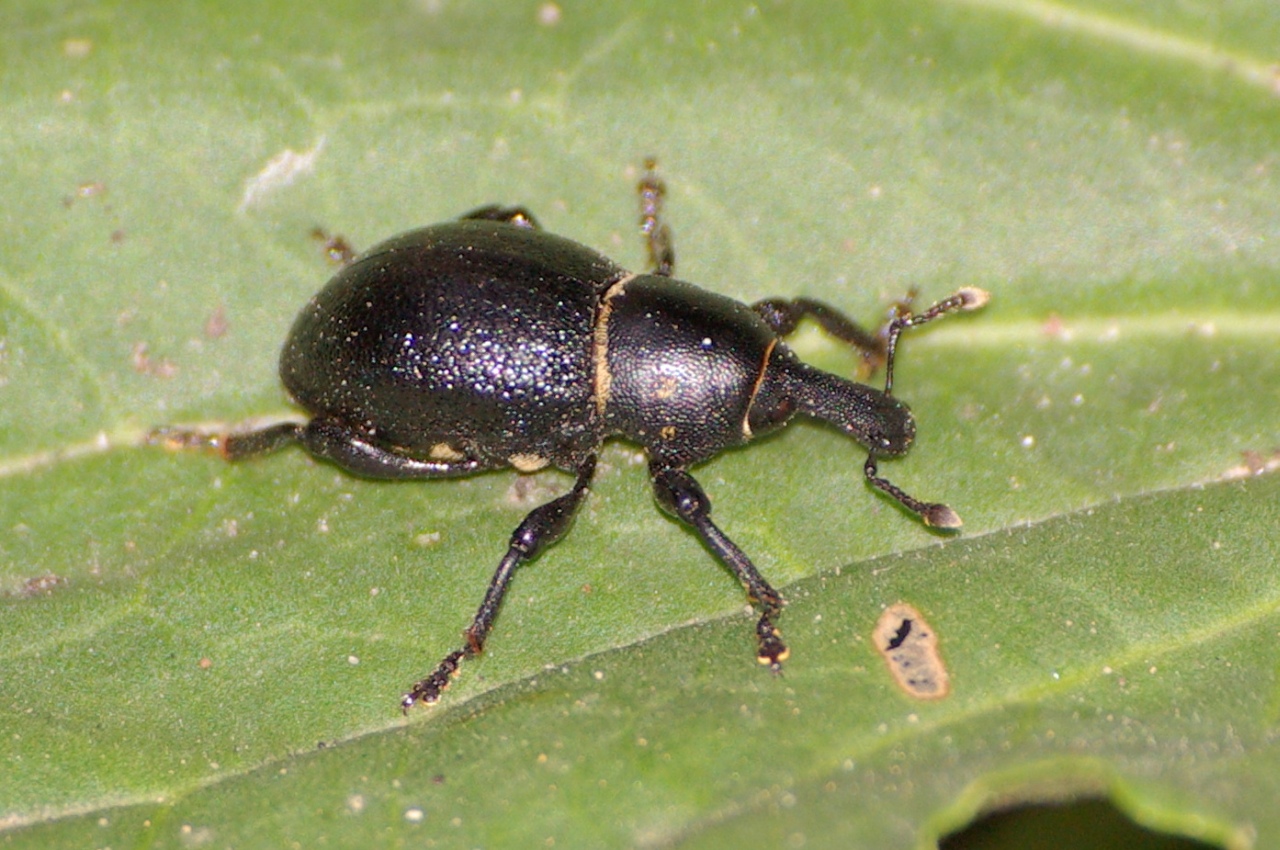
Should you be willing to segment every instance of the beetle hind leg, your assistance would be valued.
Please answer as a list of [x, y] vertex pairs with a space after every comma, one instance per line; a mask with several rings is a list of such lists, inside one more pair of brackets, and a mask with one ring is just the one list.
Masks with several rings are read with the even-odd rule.
[[333, 419], [317, 417], [306, 423], [282, 422], [256, 429], [224, 432], [168, 427], [154, 428], [146, 438], [148, 444], [175, 450], [210, 449], [218, 452], [224, 459], [234, 462], [273, 452], [293, 444], [298, 444], [314, 457], [330, 461], [351, 473], [371, 479], [419, 479], [457, 477], [492, 468], [493, 464], [474, 457], [462, 455], [449, 459], [418, 458], [374, 443], [369, 437]]
[[759, 605], [761, 612], [756, 629], [758, 644], [757, 660], [778, 673], [790, 653], [774, 623], [784, 604], [783, 598], [760, 573], [744, 552], [710, 520], [711, 503], [697, 481], [683, 469], [655, 465], [651, 470], [655, 498], [664, 510], [691, 527], [724, 565], [730, 569], [743, 585], [751, 601]]
[[577, 470], [577, 478], [570, 492], [536, 508], [528, 514], [511, 536], [508, 549], [492, 577], [484, 598], [465, 634], [466, 644], [446, 656], [431, 674], [417, 683], [401, 700], [402, 709], [406, 712], [416, 703], [434, 704], [457, 673], [462, 661], [480, 654], [496, 617], [506, 591], [518, 567], [535, 558], [548, 546], [556, 542], [567, 532], [578, 509], [588, 493], [596, 465], [596, 457], [592, 455], [587, 458]]
[[237, 431], [224, 431], [162, 426], [152, 429], [145, 438], [146, 444], [177, 451], [188, 450], [212, 450], [218, 452], [225, 460], [233, 461], [273, 452], [290, 444], [301, 442], [301, 436], [306, 426], [300, 423], [286, 421], [251, 430]]

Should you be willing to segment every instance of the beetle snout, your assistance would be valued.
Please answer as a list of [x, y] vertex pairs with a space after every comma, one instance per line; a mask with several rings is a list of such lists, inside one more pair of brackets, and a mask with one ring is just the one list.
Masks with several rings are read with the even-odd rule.
[[795, 399], [801, 411], [836, 426], [847, 435], [866, 447], [876, 456], [891, 457], [903, 454], [909, 449], [915, 434], [914, 420], [907, 405], [877, 389], [811, 368], [797, 361], [786, 364], [785, 376], [789, 395]]
[[915, 424], [913, 416], [907, 406], [892, 397], [881, 396], [871, 424], [867, 429], [866, 443], [873, 455], [880, 457], [895, 457], [907, 452], [915, 436]]

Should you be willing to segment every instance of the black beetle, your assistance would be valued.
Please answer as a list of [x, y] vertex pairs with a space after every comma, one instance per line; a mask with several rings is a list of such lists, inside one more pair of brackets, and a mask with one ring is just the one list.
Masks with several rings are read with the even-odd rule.
[[[515, 569], [564, 535], [589, 489], [601, 443], [618, 435], [645, 447], [656, 501], [666, 511], [688, 525], [742, 583], [761, 611], [757, 627], [759, 661], [777, 671], [789, 653], [774, 623], [784, 601], [739, 548], [710, 520], [711, 502], [686, 468], [784, 425], [798, 412], [830, 423], [870, 449], [863, 469], [869, 482], [934, 528], [958, 529], [961, 520], [947, 505], [921, 503], [877, 475], [875, 458], [904, 454], [914, 437], [914, 421], [906, 406], [890, 395], [897, 335], [952, 310], [976, 309], [988, 300], [984, 291], [969, 287], [915, 315], [902, 303], [880, 334], [869, 333], [827, 304], [807, 299], [771, 299], [749, 306], [675, 279], [671, 235], [659, 216], [664, 189], [650, 161], [639, 189], [651, 274], [630, 273], [585, 246], [544, 231], [524, 208], [483, 207], [453, 222], [415, 230], [381, 243], [347, 265], [302, 309], [283, 349], [279, 371], [288, 393], [313, 418], [227, 435], [168, 428], [156, 429], [151, 441], [177, 447], [214, 446], [233, 461], [294, 443], [358, 476], [380, 479], [456, 477], [509, 466], [526, 473], [550, 465], [577, 475], [571, 491], [531, 511], [515, 531], [461, 646], [402, 698], [402, 707], [436, 702], [463, 659], [480, 654]], [[810, 367], [798, 360], [782, 340], [806, 316], [887, 369], [884, 392]]]

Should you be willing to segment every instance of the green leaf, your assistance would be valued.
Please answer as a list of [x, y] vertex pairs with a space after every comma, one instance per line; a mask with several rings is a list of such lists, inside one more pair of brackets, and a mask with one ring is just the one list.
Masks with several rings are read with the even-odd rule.
[[[1280, 439], [1280, 106], [1274, 62], [1280, 20], [1262, 0], [1223, 6], [1013, 2], [736, 4], [423, 2], [392, 4], [57, 5], [11, 2], [0, 43], [2, 240], [0, 245], [0, 822], [6, 846], [439, 846], [926, 847], [986, 809], [1024, 801], [1104, 796], [1141, 824], [1233, 849], [1279, 842], [1279, 478], [1253, 474], [1276, 466]], [[569, 485], [560, 472], [412, 484], [361, 482], [293, 451], [240, 465], [143, 446], [151, 426], [289, 415], [274, 360], [296, 310], [331, 272], [311, 231], [318, 226], [360, 245], [491, 202], [527, 204], [547, 227], [641, 267], [634, 184], [645, 155], [661, 159], [681, 277], [738, 298], [815, 295], [872, 324], [910, 289], [925, 303], [969, 284], [993, 293], [988, 308], [907, 335], [894, 383], [920, 422], [914, 451], [880, 470], [913, 495], [949, 503], [967, 520], [963, 536], [935, 537], [864, 485], [857, 446], [808, 423], [696, 468], [724, 527], [791, 602], [779, 622], [793, 651], [782, 678], [758, 669], [741, 590], [688, 533], [655, 509], [636, 447], [612, 443], [575, 531], [517, 578], [483, 658], [470, 663], [439, 707], [400, 717], [398, 696], [458, 642], [510, 533], [530, 507]], [[953, 686], [946, 699], [920, 703], [898, 690], [870, 636], [882, 609], [908, 601], [936, 631]], [[850, 374], [855, 359], [812, 327], [794, 345], [814, 365]]]

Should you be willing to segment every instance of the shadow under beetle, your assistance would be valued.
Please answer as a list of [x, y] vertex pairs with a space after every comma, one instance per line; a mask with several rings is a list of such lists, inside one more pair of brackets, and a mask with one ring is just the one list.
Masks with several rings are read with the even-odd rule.
[[[770, 299], [749, 306], [675, 279], [671, 236], [660, 215], [664, 189], [650, 161], [638, 189], [651, 273], [632, 274], [584, 245], [544, 232], [526, 209], [480, 207], [456, 221], [411, 231], [378, 245], [345, 266], [300, 312], [281, 354], [280, 374], [287, 391], [312, 418], [227, 435], [157, 429], [151, 441], [175, 447], [214, 446], [232, 461], [296, 444], [358, 476], [377, 479], [447, 478], [510, 466], [523, 473], [551, 465], [577, 475], [571, 491], [531, 511], [516, 529], [461, 646], [403, 696], [402, 707], [436, 702], [463, 661], [480, 653], [516, 568], [537, 556], [566, 532], [590, 488], [600, 446], [607, 437], [620, 436], [644, 446], [656, 501], [662, 509], [689, 526], [741, 583], [761, 612], [756, 628], [759, 661], [778, 671], [789, 653], [775, 624], [784, 600], [711, 517], [711, 502], [686, 468], [785, 425], [796, 413], [827, 421], [869, 449], [864, 469], [867, 481], [932, 527], [955, 530], [962, 523], [951, 507], [916, 500], [877, 474], [876, 458], [902, 455], [912, 442], [916, 425], [907, 407], [890, 394], [898, 334], [954, 310], [974, 310], [987, 302], [987, 292], [968, 287], [916, 315], [903, 303], [880, 333], [868, 333], [831, 306], [808, 299]], [[781, 341], [806, 317], [887, 369], [884, 392], [807, 366]]]

